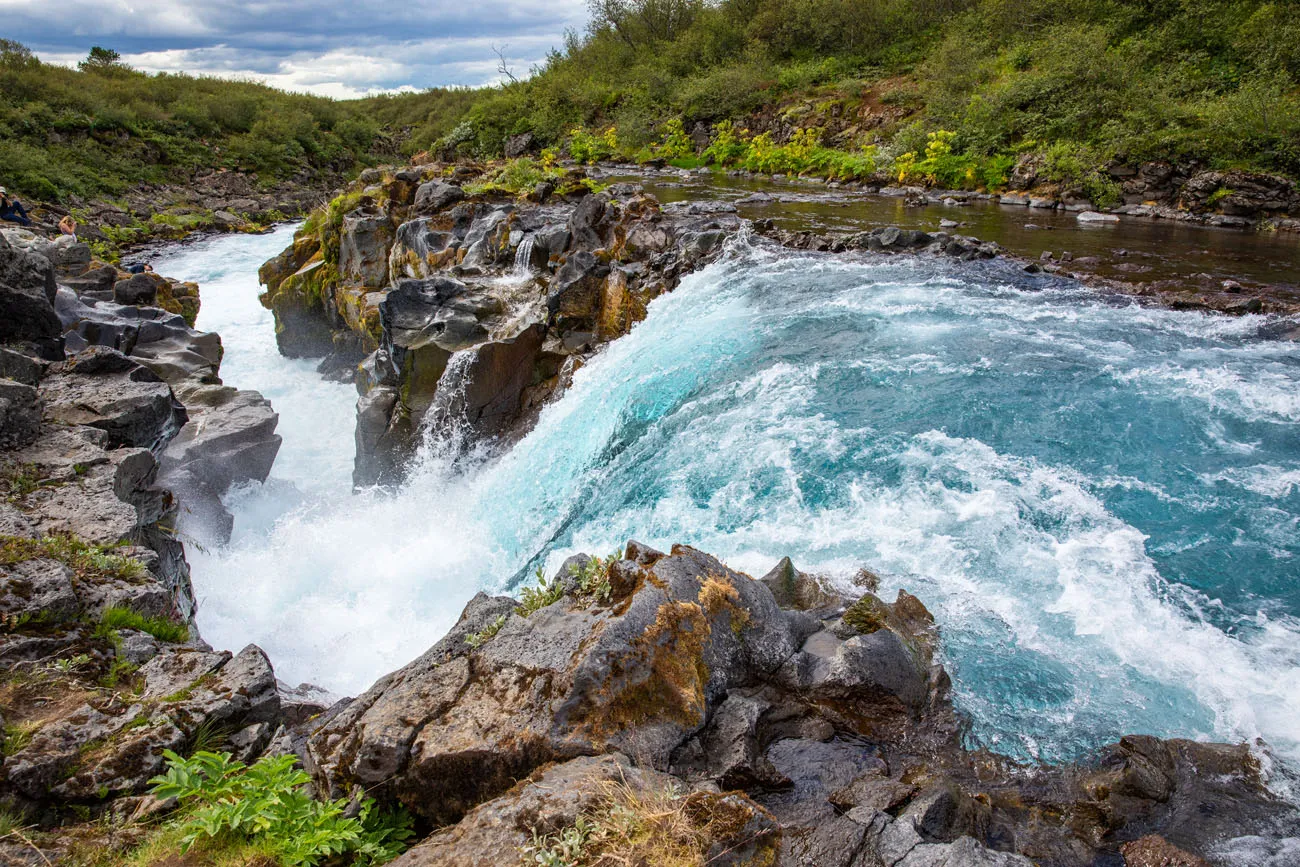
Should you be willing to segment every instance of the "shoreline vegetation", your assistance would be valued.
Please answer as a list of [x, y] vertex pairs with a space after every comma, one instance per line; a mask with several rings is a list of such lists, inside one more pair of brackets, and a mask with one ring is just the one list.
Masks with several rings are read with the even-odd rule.
[[[503, 85], [479, 88], [446, 88], [344, 101], [284, 92], [256, 83], [134, 71], [109, 49], [97, 48], [74, 70], [42, 63], [18, 43], [0, 39], [0, 161], [11, 191], [66, 207], [120, 196], [133, 187], [223, 170], [254, 175], [256, 187], [288, 182], [324, 194], [365, 167], [427, 152], [443, 160], [524, 156], [655, 163], [969, 190], [1047, 188], [1105, 209], [1135, 198], [1126, 181], [1144, 164], [1163, 164], [1174, 176], [1206, 172], [1249, 172], [1288, 182], [1300, 177], [1300, 12], [1294, 0], [1141, 0], [1031, 0], [881, 0], [867, 4], [827, 0], [592, 0], [590, 25], [523, 77], [502, 64]], [[1233, 213], [1234, 188], [1220, 183], [1193, 204]]]

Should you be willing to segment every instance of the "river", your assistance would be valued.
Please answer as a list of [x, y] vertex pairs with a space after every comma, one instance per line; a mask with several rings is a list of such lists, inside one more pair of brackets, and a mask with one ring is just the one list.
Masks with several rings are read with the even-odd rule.
[[257, 304], [256, 267], [289, 241], [290, 230], [269, 235], [220, 237], [171, 250], [155, 267], [203, 286], [199, 327], [220, 331], [228, 349], [221, 376], [230, 384], [262, 390], [278, 407], [285, 443], [268, 484], [230, 496], [236, 535], [228, 547], [191, 551], [201, 631], [216, 646], [262, 645], [283, 677], [352, 695], [439, 639], [475, 590], [505, 591], [510, 577], [539, 556], [553, 569], [571, 551], [610, 552], [629, 537], [657, 546], [691, 543], [756, 576], [789, 554], [798, 567], [843, 581], [864, 565], [882, 575], [885, 593], [906, 587], [935, 611], [958, 705], [972, 719], [971, 742], [1026, 759], [1069, 760], [1125, 732], [1234, 740], [1262, 737], [1282, 756], [1300, 759], [1300, 362], [1293, 343], [1272, 339], [1287, 325], [1266, 317], [1229, 318], [1152, 309], [1002, 264], [796, 254], [743, 244], [651, 305], [648, 318], [579, 371], [565, 396], [545, 410], [535, 430], [503, 458], [450, 465], [428, 453], [398, 494], [350, 493], [353, 388], [320, 381], [309, 364], [276, 355], [270, 314]]

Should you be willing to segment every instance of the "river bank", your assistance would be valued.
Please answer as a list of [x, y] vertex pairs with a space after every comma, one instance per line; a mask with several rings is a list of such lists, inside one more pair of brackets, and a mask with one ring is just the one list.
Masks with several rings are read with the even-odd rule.
[[827, 249], [855, 233], [888, 226], [930, 233], [967, 234], [995, 244], [1030, 268], [1095, 285], [1104, 289], [1147, 298], [1174, 309], [1204, 309], [1230, 313], [1251, 312], [1292, 313], [1300, 307], [1300, 238], [1288, 232], [1252, 231], [1253, 227], [1209, 225], [1146, 209], [1120, 208], [1108, 220], [1080, 219], [1083, 208], [1065, 208], [1055, 201], [1041, 198], [1033, 208], [1023, 195], [980, 195], [900, 187], [881, 189], [872, 185], [826, 183], [815, 179], [789, 178], [777, 181], [761, 177], [669, 169], [651, 170], [611, 165], [594, 173], [600, 180], [641, 182], [661, 202], [688, 207], [692, 201], [733, 205], [739, 215], [779, 231], [772, 236], [803, 249]]

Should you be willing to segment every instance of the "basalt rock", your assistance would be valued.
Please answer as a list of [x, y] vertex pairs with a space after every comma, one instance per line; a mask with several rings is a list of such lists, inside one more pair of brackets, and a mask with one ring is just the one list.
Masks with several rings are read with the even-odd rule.
[[[154, 392], [160, 409], [165, 388], [174, 406], [183, 406], [153, 446], [161, 457], [161, 483], [180, 494], [187, 528], [212, 541], [228, 539], [232, 518], [219, 499], [235, 483], [266, 480], [282, 439], [274, 433], [279, 419], [268, 401], [255, 391], [238, 390], [222, 384], [218, 374], [223, 351], [219, 334], [194, 331], [183, 315], [155, 308], [96, 301], [61, 288], [56, 299], [68, 348], [113, 360], [132, 379], [150, 383], [136, 387]], [[91, 405], [72, 410], [67, 397], [55, 406], [61, 418], [74, 414], [79, 423], [95, 423], [84, 413]], [[111, 392], [97, 382], [83, 386], [103, 398]], [[73, 367], [84, 372], [87, 364], [78, 360]], [[156, 448], [165, 439], [165, 449]]]
[[[568, 598], [525, 618], [512, 614], [513, 600], [473, 601], [456, 630], [417, 661], [380, 681], [313, 737], [308, 746], [318, 782], [332, 792], [350, 792], [355, 787], [379, 787], [433, 822], [455, 821], [476, 804], [508, 789], [511, 782], [547, 762], [612, 751], [628, 751], [664, 765], [675, 748], [702, 726], [730, 687], [751, 684], [795, 653], [805, 622], [780, 612], [765, 589], [691, 549], [677, 549], [648, 568], [644, 581], [632, 595], [609, 606], [588, 609]], [[464, 638], [504, 613], [507, 619], [491, 640], [474, 651]]]
[[46, 418], [60, 424], [91, 426], [106, 431], [110, 447], [140, 447], [159, 452], [187, 420], [184, 408], [174, 397], [170, 388], [153, 372], [114, 349], [95, 346], [83, 351], [62, 365], [55, 365], [41, 384], [40, 393], [46, 408]]
[[[372, 396], [373, 376], [360, 373], [355, 481], [361, 485], [400, 481], [404, 460], [416, 449], [440, 390], [452, 391], [435, 420], [456, 419], [455, 432], [468, 445], [487, 439], [509, 440], [525, 432], [543, 402], [565, 387], [567, 362], [624, 333], [644, 316], [648, 300], [672, 288], [683, 273], [716, 257], [726, 236], [740, 226], [734, 213], [663, 212], [633, 184], [618, 184], [601, 194], [557, 196], [543, 203], [467, 195], [457, 181], [474, 176], [475, 170], [463, 166], [459, 174], [422, 183], [411, 207], [381, 197], [344, 218], [340, 230], [321, 229], [321, 241], [304, 237], [263, 268], [264, 302], [275, 312], [280, 350], [287, 355], [326, 354], [342, 339], [351, 339], [365, 370], [382, 354], [392, 380]], [[336, 274], [323, 254], [336, 246], [341, 252]], [[472, 350], [475, 358], [451, 364], [452, 354]]]
[[0, 343], [27, 342], [35, 344], [43, 350], [45, 355], [57, 357], [57, 342], [60, 332], [59, 322], [52, 305], [56, 290], [53, 267], [43, 256], [12, 245], [7, 238], [7, 233], [0, 233]]
[[1121, 858], [1210, 857], [1220, 842], [1297, 826], [1297, 811], [1268, 792], [1248, 748], [1130, 737], [1075, 767], [1028, 768], [962, 747], [962, 728], [947, 698], [947, 675], [935, 662], [936, 626], [922, 604], [904, 592], [891, 604], [868, 592], [855, 600], [820, 586], [814, 613], [780, 608], [768, 584], [796, 603], [802, 574], [786, 561], [764, 581], [755, 581], [690, 548], [676, 546], [668, 556], [630, 542], [622, 560], [604, 565], [608, 590], [592, 589], [593, 560], [574, 557], [551, 579], [566, 595], [526, 616], [514, 599], [478, 594], [449, 634], [417, 661], [389, 675], [337, 713], [306, 741], [307, 764], [321, 789], [339, 798], [363, 791], [402, 803], [439, 830], [397, 862], [409, 865], [500, 863], [538, 836], [562, 832], [581, 816], [595, 822], [611, 802], [609, 783], [673, 793], [680, 803], [730, 790], [768, 848], [763, 862], [814, 867], [1014, 867], [1119, 864]]

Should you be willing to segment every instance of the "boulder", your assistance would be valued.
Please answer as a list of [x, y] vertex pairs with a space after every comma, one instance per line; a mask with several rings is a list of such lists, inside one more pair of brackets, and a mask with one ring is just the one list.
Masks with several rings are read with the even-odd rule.
[[601, 232], [603, 220], [607, 211], [607, 201], [604, 196], [591, 195], [585, 197], [580, 201], [570, 217], [567, 226], [572, 242], [572, 247], [576, 250], [594, 250], [606, 246]]
[[593, 254], [584, 250], [577, 250], [569, 255], [568, 259], [551, 281], [546, 299], [549, 318], [549, 323], [562, 330], [590, 330], [599, 314], [605, 279], [610, 273], [610, 268]]
[[535, 140], [532, 133], [522, 133], [507, 137], [504, 144], [504, 154], [506, 158], [511, 159], [519, 158], [535, 151]]
[[33, 386], [37, 385], [44, 373], [44, 364], [36, 359], [25, 354], [8, 348], [0, 347], [0, 377], [26, 385]]
[[413, 209], [416, 214], [432, 214], [443, 210], [465, 199], [465, 192], [459, 185], [450, 183], [439, 179], [435, 179], [422, 184], [417, 188]]
[[160, 275], [152, 273], [144, 272], [117, 281], [113, 287], [113, 301], [119, 304], [137, 306], [154, 306], [159, 294], [160, 288], [167, 288], [167, 281]]
[[110, 447], [133, 446], [159, 450], [175, 435], [187, 419], [184, 408], [174, 397], [172, 391], [156, 374], [114, 349], [94, 345], [60, 365], [54, 365], [38, 389], [46, 407], [46, 418], [55, 423], [96, 427], [106, 432]]
[[[52, 303], [57, 289], [54, 267], [48, 258], [31, 249], [31, 244], [24, 241], [36, 238], [30, 233], [4, 229], [0, 234], [0, 285], [34, 297], [43, 296], [47, 302]], [[9, 317], [5, 315], [0, 322]], [[0, 308], [0, 312], [8, 312]]]
[[[731, 687], [744, 685], [777, 668], [797, 650], [801, 632], [795, 621], [777, 607], [766, 588], [692, 549], [680, 547], [650, 566], [630, 597], [592, 606], [570, 596], [525, 618], [512, 614], [514, 600], [472, 599], [458, 627], [421, 658], [380, 681], [313, 736], [307, 745], [315, 776], [325, 791], [344, 793], [359, 787], [385, 791], [431, 822], [452, 822], [545, 762], [631, 748], [654, 763], [666, 762], [673, 750], [701, 727]], [[464, 637], [496, 621], [506, 614], [495, 635], [474, 650]]]
[[42, 407], [37, 388], [8, 379], [0, 379], [0, 450], [9, 450], [23, 447], [35, 441], [40, 432], [42, 419]]

